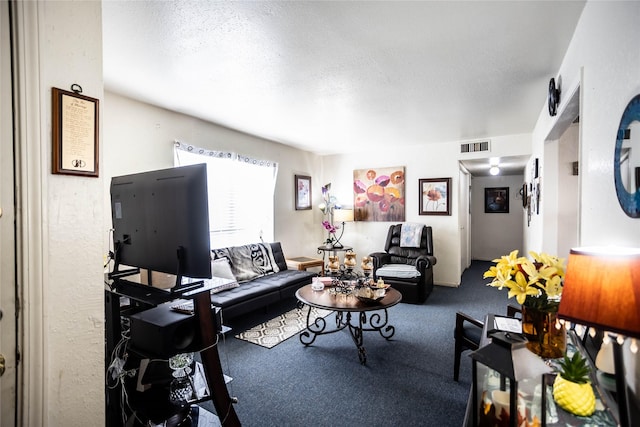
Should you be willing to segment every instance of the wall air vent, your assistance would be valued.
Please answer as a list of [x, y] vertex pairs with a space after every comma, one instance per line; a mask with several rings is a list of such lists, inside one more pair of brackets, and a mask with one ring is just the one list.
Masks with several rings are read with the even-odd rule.
[[490, 140], [481, 141], [466, 143], [461, 144], [461, 153], [467, 153], [476, 152], [489, 151]]

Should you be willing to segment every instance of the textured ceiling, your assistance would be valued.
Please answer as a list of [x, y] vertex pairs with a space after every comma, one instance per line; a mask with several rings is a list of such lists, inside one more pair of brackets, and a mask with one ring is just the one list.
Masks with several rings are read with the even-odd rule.
[[546, 101], [548, 80], [557, 72], [584, 5], [584, 1], [468, 1], [285, 2], [143, 1], [109, 1], [103, 1], [104, 78], [108, 90], [251, 134], [321, 154], [327, 154], [437, 142], [460, 141], [531, 132]]

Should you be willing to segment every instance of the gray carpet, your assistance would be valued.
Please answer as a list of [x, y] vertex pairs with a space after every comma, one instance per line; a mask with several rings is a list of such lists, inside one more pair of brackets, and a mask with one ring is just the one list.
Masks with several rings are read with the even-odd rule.
[[465, 271], [460, 288], [436, 287], [427, 301], [423, 305], [400, 304], [389, 310], [390, 321], [396, 328], [395, 334], [389, 342], [376, 333], [365, 333], [364, 342], [367, 355], [367, 365], [361, 365], [354, 345], [347, 331], [318, 337], [310, 347], [304, 347], [296, 336], [270, 349], [265, 348], [233, 338], [233, 334], [265, 321], [292, 308], [294, 303], [273, 308], [267, 313], [258, 313], [229, 323], [234, 328], [219, 345], [223, 369], [234, 379], [228, 386], [230, 394], [238, 398], [235, 409], [241, 422], [245, 426], [461, 426], [471, 385], [471, 363], [467, 353], [463, 354], [459, 382], [452, 380], [454, 351], [453, 332], [456, 311], [463, 311], [481, 320], [487, 312], [506, 313], [507, 293], [485, 285], [482, 274], [492, 263], [475, 261], [471, 268]]

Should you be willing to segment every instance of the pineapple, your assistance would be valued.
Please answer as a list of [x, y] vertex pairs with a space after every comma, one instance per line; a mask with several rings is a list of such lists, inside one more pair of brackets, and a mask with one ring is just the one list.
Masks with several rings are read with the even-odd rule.
[[554, 381], [553, 390], [553, 396], [555, 401], [564, 409], [578, 416], [591, 416], [595, 410], [596, 401], [594, 392], [590, 383], [589, 376], [590, 371], [585, 359], [576, 351], [571, 359], [565, 354], [564, 359], [560, 361], [561, 371]]

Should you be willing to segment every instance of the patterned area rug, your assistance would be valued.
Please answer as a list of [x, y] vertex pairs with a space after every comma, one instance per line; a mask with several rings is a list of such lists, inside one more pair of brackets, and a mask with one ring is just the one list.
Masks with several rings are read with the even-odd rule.
[[[236, 338], [256, 344], [266, 348], [271, 348], [293, 336], [306, 328], [308, 306], [301, 309], [296, 308], [280, 315], [273, 319], [258, 325], [239, 334], [235, 335]], [[329, 315], [331, 311], [312, 308], [311, 317], [310, 321], [314, 320], [318, 317], [325, 317]]]

